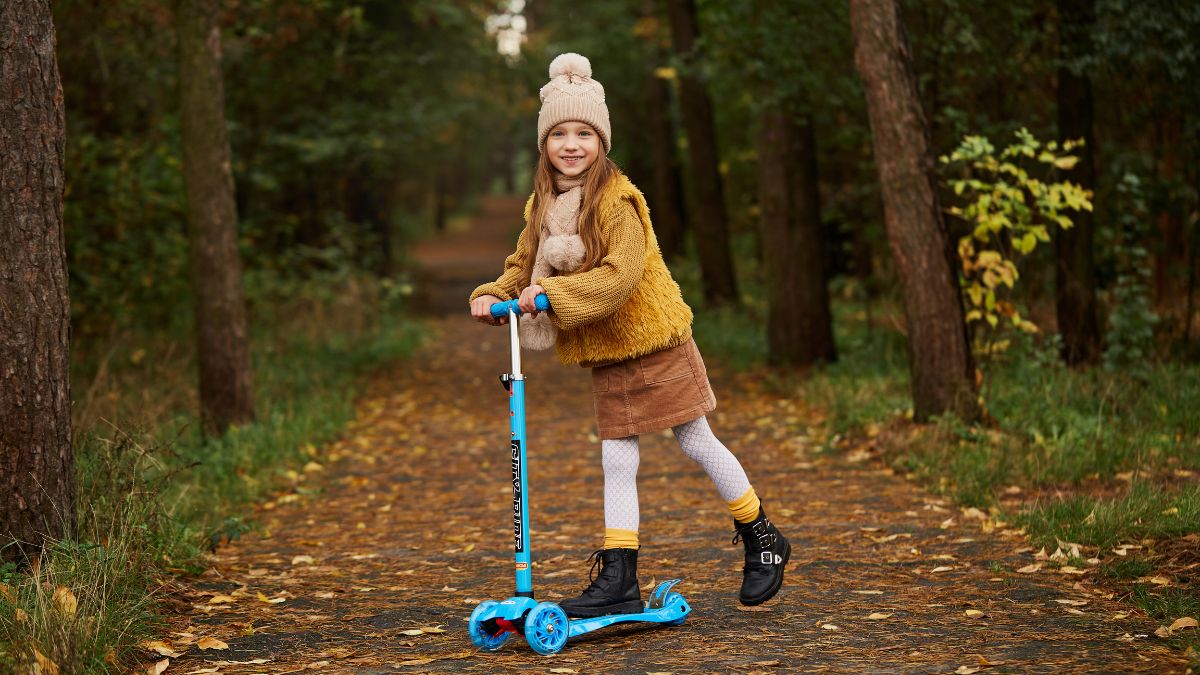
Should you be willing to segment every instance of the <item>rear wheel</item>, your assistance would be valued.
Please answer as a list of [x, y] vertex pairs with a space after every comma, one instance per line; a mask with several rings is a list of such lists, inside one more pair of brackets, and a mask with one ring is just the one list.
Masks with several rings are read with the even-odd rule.
[[[664, 606], [669, 607], [676, 602], [683, 603], [682, 607], [685, 612], [687, 611], [688, 607], [686, 602], [680, 594], [676, 593], [670, 593], [666, 598], [664, 602]], [[678, 626], [683, 624], [687, 618], [687, 614], [686, 613], [682, 616], [669, 622], [664, 622], [664, 625], [669, 626]]]

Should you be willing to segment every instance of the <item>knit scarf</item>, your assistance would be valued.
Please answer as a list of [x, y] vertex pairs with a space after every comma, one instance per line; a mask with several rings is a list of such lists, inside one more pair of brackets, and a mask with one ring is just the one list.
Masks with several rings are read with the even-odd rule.
[[[579, 216], [582, 200], [583, 176], [570, 177], [555, 172], [554, 180], [557, 191], [545, 213], [539, 235], [539, 245], [532, 272], [530, 283], [558, 272], [572, 272], [579, 268], [586, 255], [585, 246], [579, 234]], [[525, 347], [535, 350], [544, 350], [554, 346], [558, 332], [545, 312], [534, 318], [526, 318], [520, 322], [521, 341]]]

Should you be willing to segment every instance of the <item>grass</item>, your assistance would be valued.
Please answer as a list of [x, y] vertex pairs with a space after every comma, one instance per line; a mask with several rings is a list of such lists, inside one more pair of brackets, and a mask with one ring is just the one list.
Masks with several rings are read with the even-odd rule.
[[1169, 539], [1200, 531], [1200, 485], [1192, 485], [1172, 491], [1140, 482], [1134, 484], [1126, 493], [1115, 499], [1104, 499], [1080, 493], [1067, 498], [1041, 501], [1017, 515], [1017, 522], [1025, 526], [1034, 545], [1053, 548], [1058, 540], [1095, 546], [1104, 551], [1120, 543], [1130, 543], [1148, 539]]
[[73, 536], [50, 547], [24, 565], [0, 567], [0, 671], [10, 672], [51, 661], [61, 672], [120, 672], [145, 655], [137, 644], [160, 634], [160, 602], [170, 590], [170, 575], [202, 572], [202, 556], [223, 538], [235, 538], [255, 525], [244, 516], [245, 505], [270, 491], [295, 485], [304, 475], [296, 470], [315, 457], [315, 447], [336, 437], [353, 416], [353, 402], [363, 376], [373, 368], [406, 355], [417, 344], [417, 325], [396, 319], [398, 307], [376, 300], [387, 295], [368, 281], [356, 280], [325, 290], [328, 300], [295, 300], [257, 308], [259, 321], [252, 338], [257, 421], [232, 429], [221, 439], [204, 439], [197, 430], [195, 372], [186, 338], [121, 336], [76, 360], [73, 376], [77, 432], [76, 452], [78, 526]]

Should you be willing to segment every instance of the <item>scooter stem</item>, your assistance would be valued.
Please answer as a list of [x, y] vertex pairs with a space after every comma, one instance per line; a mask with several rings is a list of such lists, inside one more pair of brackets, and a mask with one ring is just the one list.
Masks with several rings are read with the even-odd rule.
[[516, 596], [532, 598], [531, 554], [529, 540], [526, 456], [526, 433], [524, 377], [521, 371], [520, 346], [518, 326], [518, 312], [509, 307], [509, 318], [511, 349], [512, 371], [509, 375], [511, 455], [512, 466], [515, 570], [516, 576]]

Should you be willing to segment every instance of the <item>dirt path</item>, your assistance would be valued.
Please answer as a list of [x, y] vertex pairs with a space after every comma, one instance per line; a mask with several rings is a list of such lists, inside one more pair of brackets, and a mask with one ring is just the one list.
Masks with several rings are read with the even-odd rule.
[[[819, 412], [764, 390], [755, 374], [734, 374], [710, 363], [720, 405], [712, 426], [742, 461], [773, 517], [794, 542], [785, 588], [770, 604], [748, 612], [736, 602], [741, 562], [724, 505], [702, 472], [664, 435], [645, 437], [639, 478], [643, 514], [640, 576], [644, 593], [659, 579], [677, 576], [695, 612], [678, 628], [616, 627], [573, 641], [558, 656], [539, 657], [517, 638], [496, 653], [477, 652], [466, 635], [466, 618], [478, 600], [507, 598], [513, 591], [506, 399], [496, 376], [507, 367], [507, 333], [466, 319], [463, 294], [428, 304], [459, 312], [430, 322], [435, 333], [422, 354], [375, 379], [346, 438], [321, 451], [322, 470], [309, 473], [316, 494], [283, 496], [263, 506], [260, 515], [270, 532], [246, 537], [218, 551], [213, 569], [197, 585], [190, 625], [166, 636], [179, 651], [203, 637], [219, 638], [229, 649], [188, 650], [167, 672], [279, 673], [318, 670], [325, 672], [771, 672], [780, 670], [854, 672], [1183, 672], [1183, 660], [1151, 636], [1154, 626], [1092, 589], [1090, 574], [1017, 573], [1034, 561], [1021, 536], [941, 501], [866, 459], [821, 456], [812, 451], [824, 433]], [[546, 354], [526, 355], [529, 393], [531, 511], [535, 593], [550, 600], [577, 593], [587, 580], [586, 555], [598, 544], [603, 525], [602, 480], [586, 370], [559, 366]], [[511, 221], [494, 202], [479, 231], [424, 245], [418, 255], [446, 287], [494, 275], [513, 238]], [[456, 253], [481, 263], [482, 270], [455, 263]]]

